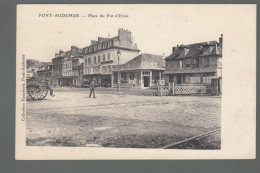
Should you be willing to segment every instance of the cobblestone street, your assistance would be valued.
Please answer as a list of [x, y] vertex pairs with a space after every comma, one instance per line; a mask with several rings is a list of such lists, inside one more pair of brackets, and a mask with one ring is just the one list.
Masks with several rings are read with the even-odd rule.
[[[27, 101], [27, 145], [48, 145], [71, 146], [87, 146], [91, 144], [106, 147], [123, 147], [158, 148], [173, 142], [206, 132], [220, 127], [220, 122], [221, 98], [210, 96], [164, 96], [166, 97], [152, 96], [118, 95], [114, 93], [108, 93], [96, 91], [97, 99], [88, 98], [89, 89], [68, 89], [55, 92], [55, 97], [46, 96], [48, 97], [41, 101]], [[220, 135], [216, 135], [216, 141], [220, 142]]]

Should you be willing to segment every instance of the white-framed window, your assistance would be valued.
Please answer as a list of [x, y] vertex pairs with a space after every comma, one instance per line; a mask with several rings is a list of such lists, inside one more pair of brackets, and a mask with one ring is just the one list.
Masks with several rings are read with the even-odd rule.
[[183, 60], [179, 60], [178, 64], [179, 66], [179, 68], [183, 68]]
[[211, 77], [207, 76], [205, 77], [203, 77], [203, 83], [207, 84], [211, 84]]
[[103, 63], [105, 60], [105, 54], [103, 54]]
[[190, 77], [190, 83], [201, 83], [201, 77], [200, 76], [196, 76], [194, 77]]
[[110, 53], [108, 53], [108, 60], [110, 60]]

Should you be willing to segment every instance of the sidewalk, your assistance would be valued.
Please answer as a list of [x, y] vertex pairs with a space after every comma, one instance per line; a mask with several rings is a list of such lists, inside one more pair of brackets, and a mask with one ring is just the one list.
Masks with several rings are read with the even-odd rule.
[[[129, 88], [121, 88], [120, 91], [121, 92], [120, 95], [132, 95], [149, 96], [154, 96], [154, 91], [157, 91], [152, 89], [147, 89]], [[77, 92], [84, 91], [88, 92], [91, 90], [88, 88], [68, 87], [65, 87], [65, 86], [63, 87], [57, 87], [52, 89], [54, 89], [54, 93], [57, 92]], [[117, 88], [113, 88], [97, 87], [95, 88], [96, 92], [96, 93], [103, 94], [116, 94]], [[179, 96], [184, 97], [188, 96], [203, 97], [209, 97], [220, 98], [223, 96], [221, 95], [220, 95], [202, 94], [191, 94], [187, 95], [173, 95], [175, 96]]]
[[[153, 94], [154, 90], [150, 89], [146, 89], [130, 88], [121, 88], [120, 91], [122, 95], [138, 95], [149, 96], [153, 96]], [[88, 91], [91, 89], [87, 88], [67, 87], [56, 87], [58, 88], [53, 88], [54, 92], [74, 91]], [[96, 87], [95, 90], [97, 93], [108, 94], [116, 94], [117, 90], [117, 88], [110, 88], [100, 87]]]

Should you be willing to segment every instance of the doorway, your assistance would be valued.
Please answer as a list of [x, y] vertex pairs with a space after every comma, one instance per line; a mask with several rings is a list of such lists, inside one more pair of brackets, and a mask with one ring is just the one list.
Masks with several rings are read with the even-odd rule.
[[145, 76], [143, 77], [144, 79], [144, 87], [149, 87], [149, 77]]
[[177, 84], [181, 84], [181, 76], [177, 76]]

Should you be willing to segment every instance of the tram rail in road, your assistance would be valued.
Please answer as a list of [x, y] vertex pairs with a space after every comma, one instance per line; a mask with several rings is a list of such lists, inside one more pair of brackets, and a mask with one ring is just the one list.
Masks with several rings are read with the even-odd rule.
[[170, 149], [178, 145], [194, 140], [199, 140], [203, 138], [211, 135], [212, 134], [217, 132], [221, 130], [221, 128], [217, 128], [219, 129], [215, 129], [211, 131], [198, 135], [188, 138], [184, 140], [179, 141], [165, 146], [160, 149]]

